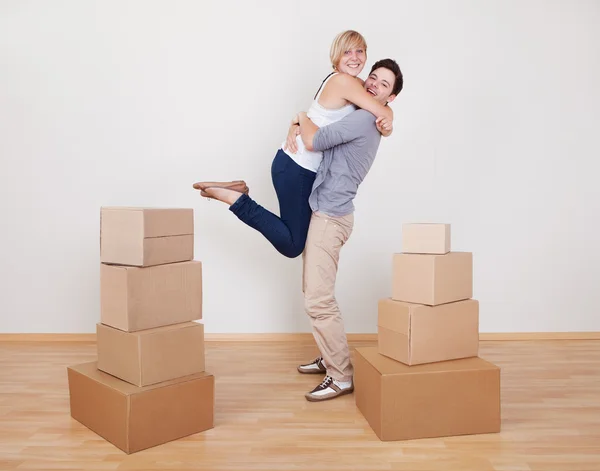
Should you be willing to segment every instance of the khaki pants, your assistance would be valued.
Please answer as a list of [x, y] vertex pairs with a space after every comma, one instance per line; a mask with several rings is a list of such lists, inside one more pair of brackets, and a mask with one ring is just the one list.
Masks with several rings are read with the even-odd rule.
[[305, 303], [305, 310], [311, 319], [313, 334], [326, 366], [328, 375], [339, 381], [351, 381], [353, 374], [353, 367], [351, 363], [348, 345], [341, 314], [335, 296], [335, 286], [340, 250], [349, 238], [353, 228], [354, 220], [354, 214], [342, 217], [330, 217], [316, 211], [311, 217], [307, 240], [303, 256], [303, 288]]

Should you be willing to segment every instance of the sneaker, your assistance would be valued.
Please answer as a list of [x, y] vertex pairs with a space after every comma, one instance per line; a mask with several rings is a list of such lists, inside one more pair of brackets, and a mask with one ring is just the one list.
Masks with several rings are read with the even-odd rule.
[[354, 389], [352, 381], [345, 383], [334, 380], [331, 376], [326, 376], [322, 383], [305, 395], [306, 399], [311, 402], [323, 401], [337, 397], [346, 394], [352, 393]]
[[298, 372], [305, 374], [326, 374], [326, 368], [323, 361], [322, 357], [320, 357], [307, 364], [299, 365], [297, 368]]

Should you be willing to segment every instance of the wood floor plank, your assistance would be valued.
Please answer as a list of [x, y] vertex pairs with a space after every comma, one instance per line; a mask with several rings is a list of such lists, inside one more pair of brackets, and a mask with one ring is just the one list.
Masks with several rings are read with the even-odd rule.
[[[295, 373], [297, 363], [313, 358], [317, 352], [312, 344], [305, 342], [210, 342], [206, 344], [206, 368], [216, 377], [215, 429], [130, 455], [125, 454], [70, 417], [66, 366], [96, 359], [94, 342], [0, 342], [0, 469], [166, 470], [189, 469], [220, 471], [249, 469], [272, 470], [399, 470], [422, 471], [441, 470], [516, 471], [600, 471], [600, 340], [549, 340], [543, 341], [481, 341], [480, 357], [501, 366], [502, 429], [501, 433], [381, 443], [357, 409], [352, 395], [321, 403], [308, 403], [303, 395], [320, 381], [320, 377]], [[352, 348], [375, 344], [369, 340], [351, 342]]]

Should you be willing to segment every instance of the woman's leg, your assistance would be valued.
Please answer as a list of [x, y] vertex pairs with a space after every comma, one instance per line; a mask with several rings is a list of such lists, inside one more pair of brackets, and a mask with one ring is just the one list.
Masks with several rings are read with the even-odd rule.
[[[229, 208], [241, 221], [263, 234], [276, 249], [283, 255], [292, 259], [303, 253], [312, 212], [308, 202], [316, 174], [299, 166], [286, 154], [280, 149], [274, 159], [272, 166], [272, 174], [273, 184], [279, 201], [280, 213], [279, 217], [258, 204], [246, 194], [241, 194]], [[234, 193], [229, 190], [219, 190], [221, 194]]]

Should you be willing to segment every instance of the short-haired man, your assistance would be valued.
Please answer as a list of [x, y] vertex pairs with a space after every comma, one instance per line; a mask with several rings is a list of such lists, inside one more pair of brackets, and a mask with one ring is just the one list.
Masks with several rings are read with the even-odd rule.
[[[309, 201], [312, 213], [303, 260], [303, 289], [305, 301], [305, 309], [311, 320], [313, 335], [322, 356], [312, 362], [298, 367], [298, 372], [326, 374], [325, 379], [305, 396], [310, 401], [320, 401], [334, 398], [353, 391], [353, 369], [342, 318], [335, 296], [335, 287], [340, 251], [349, 238], [354, 224], [354, 200], [359, 186], [366, 176], [375, 158], [381, 137], [376, 125], [376, 117], [366, 110], [358, 109], [338, 122], [319, 128], [303, 113], [299, 113], [300, 133], [307, 149], [323, 151], [323, 160], [318, 170]], [[387, 104], [394, 100], [403, 87], [403, 76], [397, 63], [391, 59], [384, 59], [374, 64], [363, 87], [382, 103]]]

